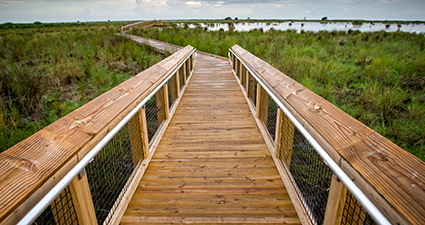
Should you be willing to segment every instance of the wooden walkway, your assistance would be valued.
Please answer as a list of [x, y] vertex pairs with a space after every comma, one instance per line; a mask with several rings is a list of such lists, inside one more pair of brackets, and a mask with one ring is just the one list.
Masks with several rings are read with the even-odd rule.
[[300, 224], [298, 216], [283, 184], [269, 152], [241, 91], [233, 75], [228, 61], [198, 53], [193, 77], [161, 141], [157, 150], [122, 219], [121, 224], [185, 223], [200, 224], [206, 223], [237, 224]]

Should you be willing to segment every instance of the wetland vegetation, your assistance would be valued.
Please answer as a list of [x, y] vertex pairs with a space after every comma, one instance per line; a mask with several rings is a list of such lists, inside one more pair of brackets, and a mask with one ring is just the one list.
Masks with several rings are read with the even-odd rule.
[[129, 24], [124, 22], [69, 23], [47, 24], [38, 22], [31, 24], [14, 24], [8, 23], [0, 26], [0, 152], [10, 147], [103, 93], [131, 77], [163, 59], [164, 55], [159, 54], [146, 46], [140, 46], [129, 40], [114, 35], [122, 25]]

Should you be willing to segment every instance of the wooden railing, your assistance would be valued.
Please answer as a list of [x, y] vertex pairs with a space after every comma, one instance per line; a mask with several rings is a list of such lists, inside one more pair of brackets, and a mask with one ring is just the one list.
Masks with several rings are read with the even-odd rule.
[[162, 26], [163, 24], [164, 23], [160, 20], [156, 20], [152, 21], [145, 21], [137, 22], [132, 24], [126, 25], [121, 27], [121, 32], [127, 32], [133, 29], [134, 28], [146, 28], [154, 26]]
[[[370, 216], [343, 183], [339, 179], [317, 155], [314, 150], [300, 133], [288, 117], [277, 105], [282, 104], [288, 111], [317, 142], [343, 171], [392, 224], [425, 224], [425, 163], [366, 126], [262, 60], [235, 44], [231, 49], [231, 60], [235, 74], [245, 95], [253, 113], [276, 163], [293, 202], [303, 223], [320, 224], [368, 224], [372, 223]], [[317, 193], [323, 191], [324, 205], [318, 206], [318, 201], [310, 201], [318, 196], [307, 193], [309, 187]], [[322, 186], [322, 191], [316, 188]]]
[[[53, 196], [53, 200], [36, 220], [36, 224], [79, 224], [118, 223], [139, 181], [152, 157], [161, 138], [181, 98], [194, 67], [194, 47], [188, 46], [133, 77], [55, 122], [0, 154], [0, 224], [15, 224], [37, 210], [39, 204], [46, 198], [49, 191], [53, 190], [67, 178], [71, 172], [86, 160], [88, 164], [76, 177], [71, 177], [69, 184], [57, 197]], [[95, 157], [86, 159], [95, 149], [100, 149]], [[110, 140], [104, 140], [112, 134], [114, 134]]]

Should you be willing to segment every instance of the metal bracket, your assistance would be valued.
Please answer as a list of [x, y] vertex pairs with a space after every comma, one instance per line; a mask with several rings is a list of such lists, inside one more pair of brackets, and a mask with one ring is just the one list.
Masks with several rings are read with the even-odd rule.
[[86, 173], [86, 171], [84, 167], [79, 173], [78, 176], [79, 179], [82, 179]]
[[338, 176], [334, 173], [332, 174], [334, 178], [337, 182], [340, 182], [341, 181]]

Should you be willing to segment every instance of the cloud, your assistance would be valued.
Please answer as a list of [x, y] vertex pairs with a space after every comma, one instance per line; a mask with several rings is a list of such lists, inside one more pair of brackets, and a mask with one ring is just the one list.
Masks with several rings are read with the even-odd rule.
[[214, 2], [213, 5], [216, 6], [222, 6], [224, 3], [224, 1], [216, 1], [218, 2]]
[[305, 11], [305, 13], [307, 13], [315, 17], [319, 16], [318, 15], [316, 6], [315, 8], [311, 9]]
[[148, 12], [153, 12], [157, 14], [158, 14], [167, 10], [169, 7], [167, 4], [168, 0], [136, 0], [137, 7], [135, 8], [135, 12], [139, 13]]
[[185, 4], [191, 8], [195, 8], [202, 7], [202, 3], [198, 1], [197, 2], [193, 1], [189, 1], [185, 3]]
[[198, 1], [201, 3], [205, 3], [217, 6], [226, 5], [244, 5], [263, 4], [283, 4], [288, 2], [288, 0], [225, 0], [219, 1], [203, 0]]
[[95, 16], [94, 7], [88, 6], [90, 7], [86, 7], [83, 13], [83, 15], [88, 16]]

